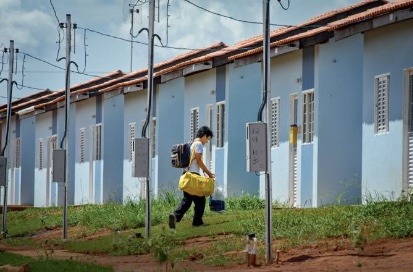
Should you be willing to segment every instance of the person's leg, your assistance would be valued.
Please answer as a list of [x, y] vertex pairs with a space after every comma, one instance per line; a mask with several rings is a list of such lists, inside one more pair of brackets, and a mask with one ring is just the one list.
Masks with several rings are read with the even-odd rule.
[[[183, 192], [183, 198], [178, 206], [173, 213], [170, 214], [175, 216], [175, 220], [176, 222], [180, 222], [184, 215], [188, 210], [191, 206], [193, 200], [193, 196], [185, 192]], [[170, 220], [171, 222], [171, 217]]]
[[194, 206], [194, 215], [192, 225], [195, 226], [200, 226], [204, 224], [203, 220], [202, 219], [204, 213], [206, 201], [206, 197], [205, 196], [199, 197], [201, 196], [193, 196]]

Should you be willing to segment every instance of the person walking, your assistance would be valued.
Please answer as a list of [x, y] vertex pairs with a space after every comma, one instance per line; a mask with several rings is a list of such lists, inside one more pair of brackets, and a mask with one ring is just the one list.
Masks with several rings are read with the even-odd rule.
[[[200, 226], [204, 225], [203, 219], [202, 219], [204, 212], [206, 201], [206, 196], [200, 196], [192, 195], [184, 191], [183, 192], [183, 198], [177, 208], [173, 212], [169, 214], [169, 227], [175, 230], [176, 223], [181, 221], [181, 220], [194, 201], [194, 214], [192, 224], [192, 226]], [[215, 176], [205, 165], [203, 161], [203, 146], [208, 143], [213, 136], [213, 134], [210, 128], [206, 126], [203, 126], [197, 130], [196, 136], [191, 147], [191, 163], [188, 168], [187, 171], [200, 175], [200, 170], [211, 178], [214, 178]]]

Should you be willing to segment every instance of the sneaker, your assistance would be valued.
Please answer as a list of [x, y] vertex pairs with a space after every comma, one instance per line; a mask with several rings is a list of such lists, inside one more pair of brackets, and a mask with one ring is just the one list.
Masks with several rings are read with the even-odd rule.
[[169, 215], [169, 219], [168, 224], [169, 222], [169, 226], [171, 229], [175, 229], [176, 221], [176, 217], [174, 213], [170, 213]]
[[201, 226], [205, 226], [207, 224], [203, 224], [205, 223], [201, 220], [201, 221], [194, 222], [193, 221], [192, 226], [197, 227]]

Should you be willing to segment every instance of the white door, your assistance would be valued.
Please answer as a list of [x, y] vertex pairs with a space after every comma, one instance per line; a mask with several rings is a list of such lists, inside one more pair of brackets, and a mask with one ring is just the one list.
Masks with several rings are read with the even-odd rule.
[[404, 165], [405, 189], [409, 190], [413, 189], [413, 70], [405, 70], [405, 91], [404, 95], [405, 97], [404, 101], [405, 101], [404, 110], [405, 116], [404, 121], [405, 129], [404, 127], [405, 135], [404, 139], [405, 145], [405, 157], [404, 155], [405, 160]]
[[57, 185], [53, 183], [52, 179], [53, 177], [52, 170], [53, 172], [53, 152], [57, 147], [57, 137], [58, 136], [54, 135], [48, 138], [47, 151], [47, 158], [46, 185], [46, 206], [48, 207], [53, 205], [57, 205], [57, 196], [58, 194], [57, 189]]
[[[290, 180], [289, 189], [289, 197], [290, 205], [297, 208], [297, 199], [298, 181], [298, 177], [297, 172], [298, 174], [297, 155], [297, 143], [289, 143], [289, 182]], [[297, 125], [298, 107], [298, 94], [294, 94], [290, 96], [290, 125]]]

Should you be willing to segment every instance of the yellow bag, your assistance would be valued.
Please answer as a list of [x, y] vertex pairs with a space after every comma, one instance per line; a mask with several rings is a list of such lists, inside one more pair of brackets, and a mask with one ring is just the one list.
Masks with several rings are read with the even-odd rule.
[[181, 176], [179, 180], [179, 189], [184, 191], [192, 195], [201, 196], [209, 196], [214, 192], [215, 180], [214, 178], [211, 178], [203, 176], [187, 171], [182, 175]]

